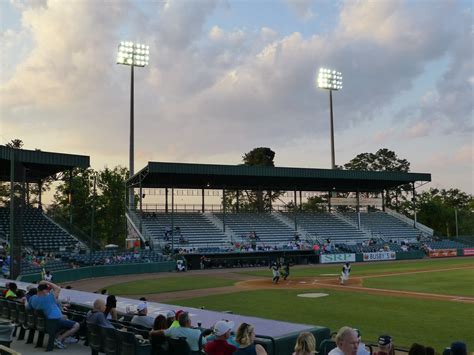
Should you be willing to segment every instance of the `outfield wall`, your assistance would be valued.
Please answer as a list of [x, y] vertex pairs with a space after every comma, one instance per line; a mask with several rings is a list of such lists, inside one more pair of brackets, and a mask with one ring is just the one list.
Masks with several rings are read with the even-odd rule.
[[[83, 279], [100, 277], [121, 275], [150, 273], [161, 272], [167, 272], [175, 270], [176, 264], [173, 260], [169, 262], [151, 263], [130, 264], [108, 265], [92, 266], [73, 269], [62, 270], [54, 272], [54, 282], [59, 283], [73, 281]], [[21, 275], [18, 280], [26, 282], [32, 282], [41, 280], [41, 274], [37, 274]]]

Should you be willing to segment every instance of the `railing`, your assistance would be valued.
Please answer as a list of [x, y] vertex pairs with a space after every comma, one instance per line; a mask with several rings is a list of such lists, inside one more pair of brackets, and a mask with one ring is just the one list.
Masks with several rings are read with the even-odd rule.
[[418, 222], [416, 222], [412, 219], [401, 214], [388, 208], [386, 208], [386, 213], [404, 222], [409, 225], [413, 226], [417, 229], [424, 233], [430, 235], [428, 236], [433, 236], [434, 232], [434, 230]]
[[94, 240], [88, 234], [78, 227], [74, 225], [69, 223], [69, 221], [65, 219], [54, 211], [55, 210], [51, 209], [46, 212], [47, 217], [64, 229], [67, 233], [71, 235], [83, 244], [91, 249], [100, 249], [101, 247], [100, 243], [96, 240]]

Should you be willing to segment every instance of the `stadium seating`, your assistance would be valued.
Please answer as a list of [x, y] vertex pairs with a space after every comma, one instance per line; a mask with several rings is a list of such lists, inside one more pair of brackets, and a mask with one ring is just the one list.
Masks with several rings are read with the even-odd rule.
[[220, 247], [225, 245], [228, 241], [226, 235], [213, 224], [201, 213], [174, 213], [173, 216], [169, 213], [146, 213], [141, 217], [143, 227], [153, 239], [161, 244], [166, 243], [171, 243], [171, 239], [167, 241], [164, 240], [165, 234], [165, 230], [173, 225], [175, 228], [179, 227], [180, 235], [187, 239], [187, 243], [179, 244], [179, 236], [175, 231], [174, 240], [175, 247], [197, 248], [202, 247]]
[[220, 221], [224, 222], [224, 217], [226, 226], [231, 229], [234, 235], [234, 241], [240, 242], [242, 238], [245, 240], [250, 233], [255, 232], [260, 242], [268, 244], [283, 243], [293, 239], [295, 231], [275, 217], [268, 213], [231, 213], [224, 215], [221, 213], [213, 213]]
[[466, 245], [456, 241], [448, 240], [443, 240], [439, 241], [427, 242], [426, 245], [432, 249], [451, 249], [464, 248], [468, 247]]
[[[63, 248], [73, 248], [79, 241], [45, 216], [41, 210], [34, 208], [26, 208], [25, 210], [23, 224], [23, 244], [26, 246], [38, 251], [57, 251]], [[3, 207], [0, 210], [0, 234], [1, 234], [8, 238], [10, 231], [10, 209]]]
[[[317, 238], [328, 239], [336, 243], [360, 241], [367, 239], [366, 234], [349, 223], [330, 213], [296, 213], [296, 223], [309, 233], [315, 235]], [[290, 220], [295, 218], [294, 214], [285, 214]]]
[[[394, 217], [382, 212], [370, 212], [366, 213], [360, 213], [360, 219], [362, 227], [369, 230], [374, 234], [378, 234], [388, 241], [391, 239], [406, 239], [410, 241], [415, 241], [420, 234], [419, 230]], [[342, 215], [356, 223], [358, 218], [357, 213], [344, 213]]]

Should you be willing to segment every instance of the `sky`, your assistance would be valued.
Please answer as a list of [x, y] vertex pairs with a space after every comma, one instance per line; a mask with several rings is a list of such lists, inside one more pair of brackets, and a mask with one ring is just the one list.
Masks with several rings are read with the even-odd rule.
[[161, 1], [31, 0], [0, 0], [0, 145], [17, 138], [24, 140], [24, 148], [91, 156], [92, 168], [128, 166], [130, 103], [130, 67], [115, 64], [118, 44], [124, 40], [150, 45], [150, 64], [135, 71], [135, 170], [141, 169], [150, 161], [239, 164], [243, 154], [256, 147], [269, 147], [276, 152], [275, 166], [330, 168], [329, 92], [316, 87], [315, 80], [320, 66], [343, 72], [343, 89], [333, 93], [336, 164], [343, 165], [358, 154], [388, 148], [411, 163], [411, 171], [432, 173], [432, 182], [425, 187], [456, 188], [474, 194], [474, 126], [473, 103], [474, 71], [474, 21], [471, 1], [414, 0], [410, 1], [272, 0], [165, 0]]

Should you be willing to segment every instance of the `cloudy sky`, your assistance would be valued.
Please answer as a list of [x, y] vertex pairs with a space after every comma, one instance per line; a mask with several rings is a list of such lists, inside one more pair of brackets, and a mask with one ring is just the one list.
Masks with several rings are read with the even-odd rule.
[[474, 32], [472, 2], [431, 0], [404, 1], [276, 0], [175, 0], [152, 1], [42, 0], [0, 0], [0, 142], [4, 144], [14, 138], [23, 139], [26, 148], [90, 155], [93, 168], [128, 164], [130, 67], [115, 64], [117, 45], [122, 39], [150, 45], [150, 66], [135, 70], [136, 169], [142, 168], [148, 161], [166, 161], [235, 164], [240, 163], [242, 154], [258, 146], [271, 147], [276, 153], [276, 165], [286, 166], [330, 168], [328, 92], [315, 87], [316, 72], [321, 65], [343, 72], [344, 89], [334, 94], [336, 164], [344, 164], [359, 153], [388, 148], [410, 161], [412, 171], [432, 173], [433, 182], [429, 186], [446, 188], [457, 187], [474, 194], [473, 141]]

